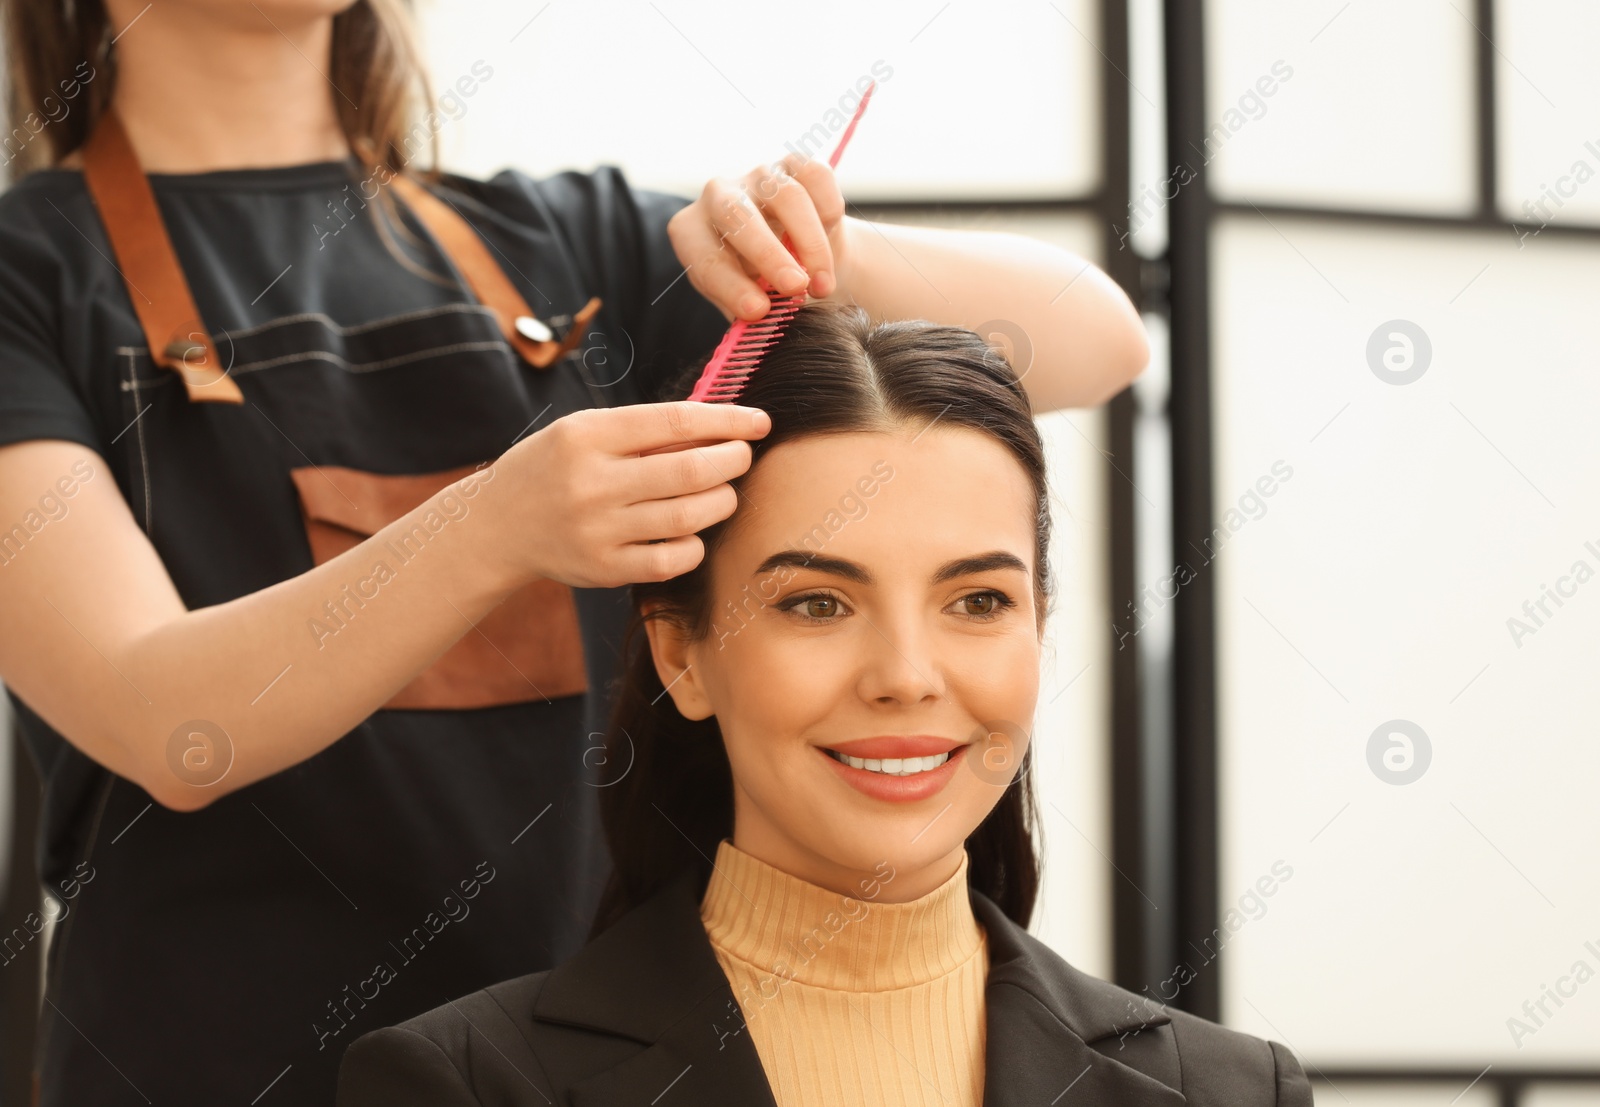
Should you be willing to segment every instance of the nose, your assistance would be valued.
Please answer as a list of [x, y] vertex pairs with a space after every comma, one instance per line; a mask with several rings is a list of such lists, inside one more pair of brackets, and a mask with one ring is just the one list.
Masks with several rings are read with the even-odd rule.
[[919, 613], [908, 613], [866, 621], [871, 633], [862, 636], [864, 653], [859, 684], [861, 697], [870, 702], [917, 704], [928, 698], [939, 699], [945, 694], [945, 683], [934, 630]]

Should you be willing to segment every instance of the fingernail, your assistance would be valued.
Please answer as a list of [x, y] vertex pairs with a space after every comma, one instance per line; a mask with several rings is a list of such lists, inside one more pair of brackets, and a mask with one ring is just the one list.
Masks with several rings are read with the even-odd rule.
[[740, 314], [746, 316], [755, 315], [763, 310], [768, 302], [767, 298], [756, 293], [750, 293], [740, 301], [739, 310]]
[[751, 409], [750, 423], [752, 430], [759, 431], [767, 431], [770, 427], [770, 417], [766, 411], [761, 409]]
[[791, 266], [781, 271], [779, 275], [781, 287], [792, 289], [804, 289], [809, 282], [807, 276], [801, 269]]

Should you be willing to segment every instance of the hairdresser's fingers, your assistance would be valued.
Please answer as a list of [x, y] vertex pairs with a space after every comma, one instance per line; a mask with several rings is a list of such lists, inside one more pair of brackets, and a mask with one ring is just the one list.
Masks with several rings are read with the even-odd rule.
[[729, 485], [725, 483], [690, 494], [642, 502], [630, 506], [625, 513], [625, 530], [631, 540], [657, 541], [695, 534], [731, 516], [737, 507], [739, 494]]
[[618, 462], [624, 469], [626, 483], [620, 494], [620, 501], [629, 505], [690, 495], [727, 483], [745, 474], [751, 466], [753, 454], [748, 442], [733, 440], [667, 453], [661, 453]]
[[845, 214], [846, 206], [835, 172], [826, 162], [797, 153], [786, 154], [781, 163], [788, 172], [804, 186], [810, 195], [825, 229], [831, 230]]
[[712, 440], [700, 440], [698, 441], [685, 441], [640, 451], [638, 456], [643, 457], [661, 454], [679, 452], [689, 449], [698, 448], [714, 444]]
[[803, 186], [809, 196], [821, 230], [821, 249], [802, 244], [800, 238], [791, 230], [791, 238], [800, 254], [800, 259], [812, 276], [811, 294], [821, 297], [831, 294], [837, 286], [838, 261], [833, 236], [845, 214], [846, 205], [834, 171], [826, 162], [791, 152], [781, 162], [791, 176]]
[[[833, 262], [827, 229], [809, 187], [791, 171], [792, 158], [753, 170], [745, 177], [745, 189], [758, 203], [763, 215], [776, 219], [777, 227], [769, 225], [762, 235], [753, 224], [729, 243], [769, 281], [785, 293], [792, 291], [779, 277], [793, 268], [796, 258], [809, 275], [808, 289], [818, 296], [832, 292]], [[832, 170], [815, 162], [806, 177], [820, 186], [818, 169], [831, 178]], [[787, 233], [795, 249], [794, 255], [781, 245], [781, 235]]]
[[629, 405], [597, 412], [598, 445], [617, 456], [634, 457], [665, 446], [707, 441], [761, 438], [771, 429], [770, 416], [762, 409], [727, 403], [708, 403], [686, 400], [651, 404]]
[[[682, 208], [669, 219], [667, 226], [668, 237], [691, 285], [716, 307], [730, 321], [739, 316], [741, 289], [724, 287], [720, 291], [707, 283], [704, 274], [720, 265], [728, 252], [723, 245], [723, 233], [712, 221], [708, 213], [717, 201], [715, 188], [720, 182], [714, 180], [708, 183], [700, 198]], [[756, 309], [744, 314], [751, 318], [757, 317], [765, 307], [765, 297], [758, 294], [745, 305]]]
[[669, 236], [693, 286], [728, 316], [751, 320], [762, 318], [769, 308], [768, 297], [746, 271], [740, 259], [752, 256], [760, 268], [762, 251], [750, 252], [741, 244], [748, 240], [764, 243], [768, 271], [777, 276], [773, 286], [786, 295], [798, 294], [807, 288], [810, 279], [780, 243], [757, 202], [739, 182], [714, 179], [707, 184], [700, 198], [675, 214], [668, 224]]
[[723, 245], [723, 234], [709, 219], [700, 201], [677, 212], [668, 223], [669, 238], [692, 286], [718, 309], [731, 322], [734, 318], [759, 319], [768, 309], [769, 299], [734, 259], [739, 255]]
[[691, 534], [660, 542], [631, 544], [623, 547], [616, 555], [615, 566], [622, 578], [629, 583], [653, 582], [666, 580], [693, 570], [704, 558], [704, 545], [696, 535]]
[[[746, 260], [781, 293], [795, 296], [810, 285], [810, 277], [780, 240], [780, 231], [769, 220], [787, 221], [784, 225], [802, 222], [804, 209], [814, 209], [803, 186], [778, 164], [767, 164], [753, 169], [740, 180], [740, 192], [744, 199], [730, 197], [716, 214], [718, 226], [725, 232], [724, 246]], [[746, 209], [756, 214], [752, 219]]]
[[740, 319], [751, 322], [761, 319], [770, 309], [769, 295], [756, 281], [754, 272], [735, 250], [725, 247], [705, 259], [704, 263], [690, 271], [691, 282], [703, 296], [719, 307], [730, 321]]

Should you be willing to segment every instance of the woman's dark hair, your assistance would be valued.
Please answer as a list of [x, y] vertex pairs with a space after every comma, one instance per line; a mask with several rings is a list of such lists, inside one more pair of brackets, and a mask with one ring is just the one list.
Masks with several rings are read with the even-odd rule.
[[[736, 402], [768, 411], [773, 428], [752, 445], [752, 469], [731, 483], [739, 490], [767, 451], [785, 442], [820, 435], [884, 431], [932, 425], [973, 429], [1003, 444], [1022, 466], [1034, 490], [1036, 542], [1034, 604], [1041, 630], [1051, 595], [1048, 555], [1050, 520], [1043, 448], [1025, 391], [1005, 358], [969, 329], [917, 321], [873, 322], [860, 307], [820, 301], [801, 308], [782, 339], [769, 350]], [[614, 866], [591, 930], [592, 938], [688, 869], [694, 872], [703, 895], [720, 840], [733, 834], [732, 774], [716, 718], [688, 721], [664, 693], [644, 628], [646, 616], [671, 620], [698, 641], [713, 629], [708, 565], [733, 515], [700, 533], [706, 554], [696, 569], [665, 581], [634, 584], [619, 688], [606, 738], [607, 764], [621, 766], [621, 778], [600, 788], [600, 810]], [[985, 894], [1021, 926], [1029, 924], [1040, 878], [1032, 833], [1039, 820], [1031, 783], [1032, 742], [1019, 770], [995, 808], [967, 839], [969, 886]], [[684, 374], [671, 396], [686, 396], [701, 370], [698, 365]]]

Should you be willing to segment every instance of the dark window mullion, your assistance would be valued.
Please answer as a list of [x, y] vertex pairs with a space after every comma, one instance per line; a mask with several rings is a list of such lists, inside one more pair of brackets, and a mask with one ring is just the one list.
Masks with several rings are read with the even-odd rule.
[[[1168, 207], [1169, 237], [1170, 396], [1173, 564], [1189, 563], [1210, 535], [1213, 497], [1209, 265], [1213, 212], [1206, 165], [1188, 154], [1206, 147], [1206, 57], [1204, 3], [1199, 0], [1164, 0], [1166, 143], [1168, 164], [1187, 163], [1196, 175], [1176, 192]], [[1222, 1017], [1218, 965], [1201, 962], [1195, 953], [1220, 923], [1217, 789], [1215, 573], [1203, 570], [1182, 586], [1173, 600], [1172, 727], [1168, 733], [1173, 811], [1168, 843], [1176, 890], [1167, 971], [1186, 963], [1196, 971], [1172, 1000], [1174, 1005], [1214, 1021]]]
[[[1150, 860], [1153, 843], [1147, 827], [1151, 809], [1145, 778], [1143, 684], [1145, 677], [1136, 645], [1118, 643], [1113, 632], [1110, 653], [1110, 788], [1112, 960], [1112, 980], [1135, 991], [1142, 988], [1161, 962], [1156, 919], [1145, 896], [1153, 881]], [[1102, 267], [1139, 307], [1141, 302], [1141, 260], [1117, 228], [1127, 220], [1131, 190], [1131, 103], [1127, 78], [1130, 62], [1128, 0], [1101, 0], [1101, 195]], [[1137, 598], [1139, 565], [1135, 459], [1136, 395], [1129, 387], [1107, 404], [1107, 449], [1113, 463], [1105, 468], [1108, 509], [1109, 608], [1113, 625]]]

